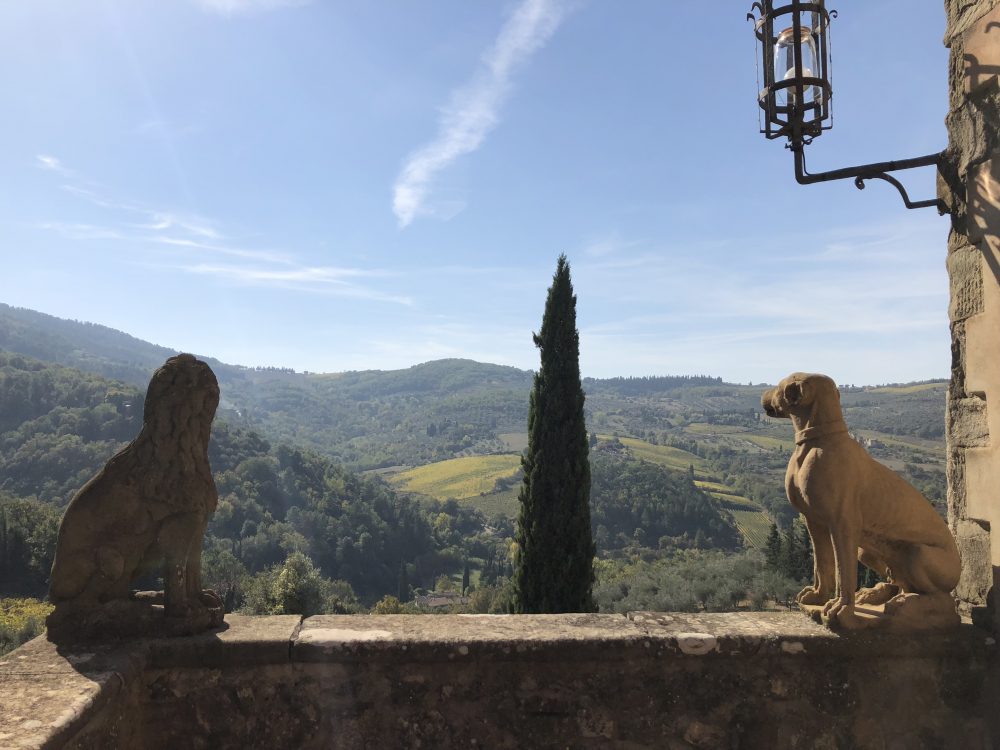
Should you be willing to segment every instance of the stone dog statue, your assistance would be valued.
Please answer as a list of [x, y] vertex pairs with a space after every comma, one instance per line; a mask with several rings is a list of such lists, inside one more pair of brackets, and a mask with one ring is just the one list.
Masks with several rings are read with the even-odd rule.
[[[762, 394], [762, 408], [771, 417], [790, 418], [795, 429], [796, 447], [787, 467], [785, 486], [790, 503], [803, 514], [813, 545], [815, 561], [813, 584], [803, 589], [796, 598], [802, 608], [832, 627], [846, 629], [880, 626], [901, 630], [949, 627], [960, 622], [951, 593], [960, 577], [960, 558], [953, 536], [927, 499], [894, 472], [872, 458], [849, 434], [841, 410], [839, 392], [833, 380], [821, 374], [793, 373]], [[887, 582], [856, 592], [858, 561], [878, 572]], [[864, 617], [854, 605], [884, 605], [884, 614], [867, 608]]]
[[[62, 518], [51, 576], [49, 597], [56, 607], [47, 622], [50, 638], [105, 638], [145, 634], [180, 635], [196, 632], [222, 624], [223, 604], [215, 593], [201, 588], [201, 548], [206, 525], [219, 499], [208, 461], [210, 430], [219, 400], [219, 386], [209, 365], [186, 353], [168, 359], [154, 374], [147, 389], [141, 433], [75, 494]], [[163, 560], [164, 592], [131, 592], [130, 585], [137, 576], [154, 568]]]

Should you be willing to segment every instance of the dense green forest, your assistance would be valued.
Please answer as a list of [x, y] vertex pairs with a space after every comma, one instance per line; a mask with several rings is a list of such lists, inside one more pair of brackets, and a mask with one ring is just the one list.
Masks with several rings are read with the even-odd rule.
[[626, 459], [607, 447], [592, 452], [591, 461], [592, 472], [591, 511], [597, 547], [605, 552], [645, 548], [661, 549], [684, 548], [737, 550], [741, 547], [739, 533], [708, 495], [695, 485], [693, 474], [677, 473], [648, 462]]

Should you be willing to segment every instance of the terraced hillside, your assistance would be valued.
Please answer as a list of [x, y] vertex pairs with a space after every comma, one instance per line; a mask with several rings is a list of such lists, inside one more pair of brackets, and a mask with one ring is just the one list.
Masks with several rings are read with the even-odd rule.
[[656, 445], [636, 438], [619, 438], [620, 442], [638, 459], [653, 462], [677, 472], [685, 472], [694, 469], [695, 485], [706, 492], [717, 501], [718, 506], [733, 520], [748, 546], [762, 548], [765, 544], [772, 520], [760, 504], [740, 494], [738, 489], [724, 483], [711, 473], [707, 462], [696, 454], [671, 446]]

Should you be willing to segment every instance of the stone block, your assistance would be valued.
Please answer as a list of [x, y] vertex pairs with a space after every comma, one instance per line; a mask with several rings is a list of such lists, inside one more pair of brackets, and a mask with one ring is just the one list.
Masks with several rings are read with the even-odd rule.
[[990, 532], [977, 523], [970, 521], [958, 521], [955, 530], [955, 535], [962, 560], [962, 575], [955, 592], [956, 596], [962, 601], [973, 607], [986, 605], [987, 596], [993, 583], [993, 574], [990, 562]]
[[963, 58], [963, 89], [966, 94], [970, 93], [1000, 75], [1000, 5], [989, 11], [976, 22], [964, 35]]
[[949, 317], [952, 322], [962, 320], [982, 311], [982, 289], [981, 254], [975, 246], [968, 245], [951, 253], [946, 261], [950, 284]]
[[982, 447], [988, 445], [990, 433], [987, 421], [987, 403], [984, 399], [976, 397], [949, 400], [946, 416], [949, 439], [949, 445], [954, 448]]
[[298, 632], [302, 619], [299, 615], [250, 616], [234, 614], [227, 614], [222, 628], [186, 638], [170, 638], [156, 640], [150, 656], [151, 664], [154, 668], [203, 667], [215, 667], [233, 664], [247, 665], [263, 663], [271, 664], [289, 661], [291, 645]]
[[948, 516], [950, 526], [953, 532], [957, 523], [968, 518], [966, 506], [967, 495], [965, 485], [965, 449], [952, 449], [948, 451], [946, 467]]

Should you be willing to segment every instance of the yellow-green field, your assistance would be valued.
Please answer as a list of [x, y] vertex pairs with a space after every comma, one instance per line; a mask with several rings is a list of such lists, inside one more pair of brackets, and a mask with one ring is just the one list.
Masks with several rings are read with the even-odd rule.
[[696, 481], [696, 485], [706, 492], [718, 502], [723, 512], [727, 513], [731, 516], [739, 531], [749, 546], [760, 548], [764, 547], [770, 530], [771, 520], [757, 503], [743, 496], [736, 494], [734, 489], [717, 482], [707, 481]]
[[751, 511], [760, 511], [761, 507], [753, 501], [749, 499], [739, 495], [725, 493], [711, 492], [711, 496], [722, 503], [724, 508], [728, 510], [733, 508]]
[[484, 456], [472, 456], [446, 460], [410, 469], [393, 476], [390, 480], [396, 487], [404, 491], [417, 493], [443, 500], [451, 498], [460, 499], [478, 496], [493, 491], [497, 479], [514, 476], [520, 465], [520, 456], [509, 454]]
[[752, 443], [757, 446], [768, 450], [779, 449], [787, 449], [790, 453], [794, 445], [794, 438], [790, 427], [787, 439], [782, 439], [769, 436], [748, 433], [738, 436], [742, 439]]
[[686, 471], [689, 466], [694, 466], [697, 478], [709, 478], [704, 475], [706, 464], [700, 457], [676, 447], [655, 445], [639, 439], [622, 437], [619, 441], [626, 446], [635, 457], [678, 471]]
[[764, 548], [771, 526], [771, 519], [761, 510], [736, 510], [732, 509], [727, 511], [732, 516], [737, 527], [748, 543], [757, 548]]
[[730, 493], [733, 489], [725, 485], [715, 481], [696, 479], [694, 483], [699, 488], [710, 493]]

